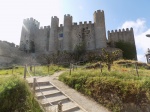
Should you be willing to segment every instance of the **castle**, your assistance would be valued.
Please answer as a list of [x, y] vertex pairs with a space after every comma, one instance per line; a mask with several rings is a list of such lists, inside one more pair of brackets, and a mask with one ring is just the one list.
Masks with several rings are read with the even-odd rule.
[[82, 23], [82, 22], [77, 23], [73, 23], [73, 17], [70, 15], [64, 15], [64, 24], [60, 24], [60, 27], [59, 24], [59, 20], [60, 19], [55, 16], [51, 18], [51, 26], [48, 26], [40, 27], [40, 23], [34, 19], [33, 18], [27, 19], [24, 20], [23, 23], [21, 35], [20, 44], [20, 49], [27, 52], [33, 52], [37, 53], [46, 52], [52, 52], [63, 51], [72, 52], [75, 48], [76, 46], [81, 44], [83, 42], [87, 51], [95, 50], [103, 48], [107, 48], [107, 43], [111, 41], [111, 47], [115, 47], [114, 43], [119, 41], [123, 41], [132, 43], [135, 45], [133, 29], [125, 29], [117, 31], [118, 30], [112, 31], [108, 31], [108, 40], [106, 37], [105, 19], [104, 12], [103, 10], [96, 10], [93, 15], [94, 19], [94, 23], [90, 22], [92, 21]]

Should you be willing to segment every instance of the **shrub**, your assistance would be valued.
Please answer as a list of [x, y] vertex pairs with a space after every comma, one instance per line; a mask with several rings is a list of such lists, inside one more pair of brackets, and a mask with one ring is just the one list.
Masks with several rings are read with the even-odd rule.
[[98, 102], [109, 108], [115, 112], [122, 111], [120, 110], [124, 109], [124, 104], [128, 104], [132, 103], [139, 107], [141, 106], [141, 108], [145, 108], [147, 107], [142, 107], [144, 103], [145, 104], [150, 104], [150, 76], [148, 75], [140, 75], [140, 77], [138, 77], [132, 74], [126, 69], [127, 71], [121, 71], [123, 70], [119, 68], [118, 72], [117, 70], [109, 72], [108, 72], [105, 68], [101, 74], [99, 69], [81, 70], [73, 71], [71, 75], [70, 76], [68, 72], [63, 73], [59, 78], [59, 79], [71, 87], [74, 88], [82, 93], [91, 97]]
[[42, 112], [42, 111], [38, 103], [34, 98], [28, 87], [26, 83], [23, 79], [21, 79], [16, 76], [12, 76], [10, 77], [1, 79], [0, 88], [0, 111], [3, 112], [28, 112], [26, 111], [35, 112]]

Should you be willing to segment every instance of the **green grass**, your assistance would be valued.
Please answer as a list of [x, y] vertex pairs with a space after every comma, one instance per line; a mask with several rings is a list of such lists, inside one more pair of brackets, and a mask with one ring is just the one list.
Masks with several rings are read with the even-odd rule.
[[0, 76], [0, 112], [42, 112], [42, 111], [38, 103], [33, 96], [33, 95], [28, 87], [26, 82], [22, 79], [21, 79], [15, 75], [16, 76]]
[[[16, 67], [12, 69], [6, 69], [0, 70], [0, 112], [40, 112], [42, 111], [40, 108], [38, 103], [33, 96], [29, 89], [27, 84], [24, 80], [19, 77], [22, 77], [24, 74], [24, 67]], [[63, 70], [64, 70], [64, 68], [60, 66], [55, 65], [51, 65], [48, 70], [48, 66], [35, 66], [35, 73], [34, 71], [34, 67], [32, 67], [32, 71], [30, 71], [30, 67], [28, 66], [27, 68], [31, 75], [34, 76], [42, 76], [51, 75], [58, 71]], [[30, 76], [28, 72], [27, 73], [27, 77], [29, 77]]]
[[[55, 65], [51, 65], [49, 68], [49, 69], [48, 71], [48, 66], [36, 66], [35, 69], [35, 75], [34, 72], [34, 67], [32, 68], [32, 72], [30, 71], [31, 74], [37, 76], [43, 76], [50, 75], [54, 74], [54, 73], [59, 71], [64, 70], [64, 68], [60, 66]], [[28, 66], [28, 70], [31, 70], [29, 68]]]
[[[35, 75], [34, 72], [34, 67], [32, 67], [32, 71], [30, 71], [30, 67], [27, 67], [27, 68], [31, 75], [40, 76], [52, 75], [52, 74], [56, 72], [65, 69], [63, 67], [55, 65], [51, 65], [49, 68], [49, 72], [48, 70], [48, 66], [35, 66]], [[3, 75], [13, 75], [11, 74], [19, 75], [23, 75], [24, 73], [24, 67], [19, 67], [11, 69], [6, 69], [0, 70], [0, 76]], [[27, 71], [27, 76], [29, 76], [28, 72]]]
[[138, 70], [139, 74], [139, 77], [137, 76], [136, 71], [134, 65], [126, 68], [126, 67], [116, 64], [115, 63], [112, 67], [111, 73], [110, 71], [109, 73], [105, 65], [103, 68], [103, 72], [101, 74], [100, 69], [81, 69], [74, 71], [73, 70], [71, 75], [69, 75], [69, 72], [65, 72], [58, 78], [62, 81], [71, 87], [82, 93], [91, 97], [111, 110], [115, 112], [119, 112], [123, 109], [124, 109], [123, 105], [126, 104], [132, 103], [134, 104], [142, 107], [143, 103], [150, 104], [150, 70], [145, 69], [143, 68]]
[[16, 67], [18, 68], [8, 69], [4, 69], [0, 70], [0, 75], [10, 75], [14, 74], [18, 75], [22, 75], [24, 71], [24, 68], [22, 67]]

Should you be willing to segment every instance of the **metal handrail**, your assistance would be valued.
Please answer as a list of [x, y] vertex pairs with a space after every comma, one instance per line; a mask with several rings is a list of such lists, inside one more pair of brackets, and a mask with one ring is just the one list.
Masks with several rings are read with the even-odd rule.
[[48, 101], [46, 97], [41, 90], [39, 85], [37, 81], [38, 80], [35, 81], [38, 86], [40, 91], [48, 103], [52, 106], [54, 105]]
[[[48, 101], [46, 97], [41, 90], [39, 85], [37, 81], [38, 80], [35, 81], [37, 85], [40, 90], [40, 93], [41, 91], [43, 98], [44, 96], [44, 100], [45, 98], [47, 102], [52, 106], [54, 105]], [[33, 77], [28, 70], [27, 68], [27, 71], [31, 78], [32, 77], [33, 79]]]

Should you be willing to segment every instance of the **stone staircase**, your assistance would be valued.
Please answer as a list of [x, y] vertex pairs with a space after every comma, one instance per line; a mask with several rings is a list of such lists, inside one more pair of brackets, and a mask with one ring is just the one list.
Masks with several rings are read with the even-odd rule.
[[[35, 95], [40, 103], [44, 108], [46, 112], [57, 112], [58, 104], [59, 103], [61, 102], [62, 104], [62, 112], [88, 112], [86, 111], [70, 98], [65, 94], [58, 89], [60, 88], [58, 88], [48, 81], [43, 81], [42, 79], [42, 81], [37, 79], [35, 85]], [[32, 89], [33, 87], [33, 78], [31, 79], [32, 78], [28, 79], [27, 78], [28, 83]]]

